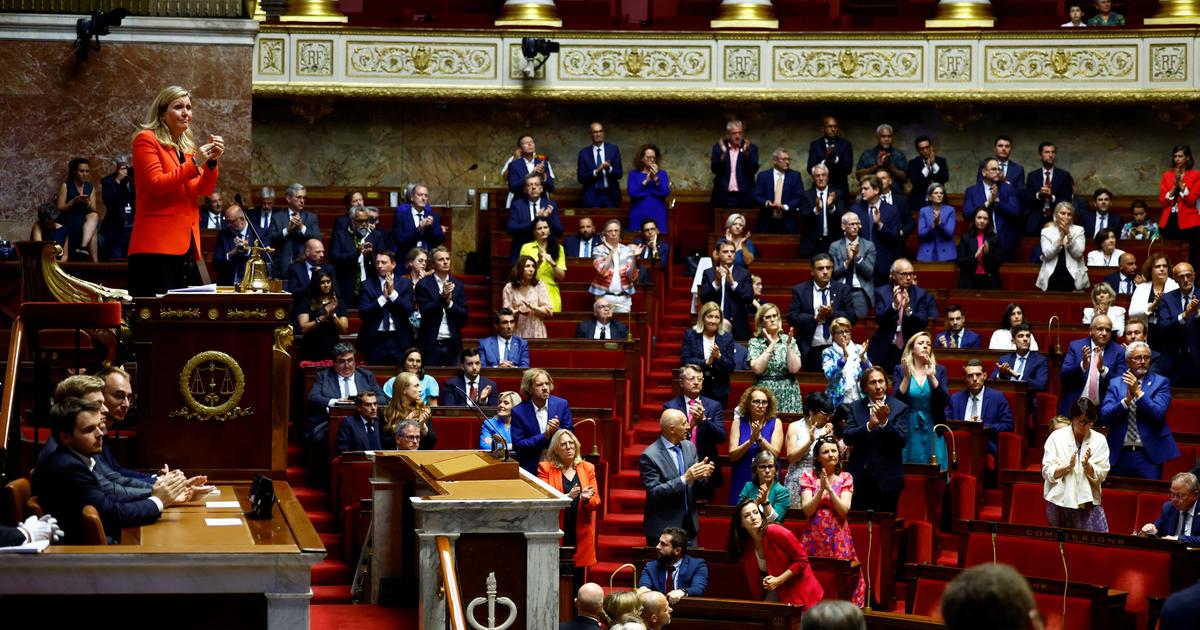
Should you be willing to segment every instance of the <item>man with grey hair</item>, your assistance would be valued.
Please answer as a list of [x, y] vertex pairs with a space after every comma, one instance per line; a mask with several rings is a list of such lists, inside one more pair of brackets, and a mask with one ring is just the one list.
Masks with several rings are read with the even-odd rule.
[[101, 251], [105, 260], [126, 259], [133, 224], [135, 209], [135, 191], [131, 157], [127, 155], [117, 156], [115, 172], [101, 179], [102, 199], [107, 210], [100, 227]]
[[395, 437], [396, 450], [418, 450], [420, 445], [421, 437], [421, 424], [415, 420], [407, 419], [399, 423], [396, 430]]
[[214, 191], [209, 195], [204, 197], [199, 210], [199, 227], [203, 230], [219, 230], [224, 228], [224, 200], [221, 191]]
[[1188, 472], [1181, 472], [1174, 475], [1171, 480], [1168, 502], [1164, 502], [1160, 516], [1154, 523], [1146, 523], [1134, 535], [1159, 537], [1184, 543], [1191, 547], [1200, 546], [1200, 517], [1197, 499], [1200, 495], [1200, 483], [1195, 474]]
[[644, 591], [639, 596], [642, 607], [642, 619], [646, 623], [648, 630], [658, 630], [670, 624], [672, 609], [665, 595], [656, 591]]
[[804, 190], [796, 216], [799, 223], [801, 257], [809, 257], [819, 252], [827, 252], [831, 243], [842, 237], [841, 222], [845, 207], [842, 195], [832, 185], [830, 179], [830, 169], [823, 164], [816, 164], [810, 169], [813, 185], [811, 189]]
[[304, 210], [306, 199], [306, 189], [302, 184], [294, 183], [288, 187], [285, 197], [288, 205], [287, 212], [276, 213], [270, 225], [269, 238], [271, 246], [275, 248], [274, 259], [276, 277], [281, 279], [285, 277], [290, 265], [303, 255], [305, 242], [309, 239], [321, 239], [317, 216], [311, 212]]
[[894, 132], [892, 125], [884, 123], [879, 125], [876, 129], [878, 144], [874, 147], [863, 151], [856, 165], [855, 176], [860, 179], [866, 175], [871, 175], [880, 169], [886, 169], [895, 181], [902, 185], [909, 180], [906, 172], [908, 161], [903, 151], [893, 146]]
[[755, 176], [759, 169], [758, 148], [745, 137], [745, 125], [739, 120], [729, 120], [726, 126], [726, 136], [713, 145], [711, 153], [711, 170], [714, 176], [714, 182], [711, 200], [712, 206], [718, 208], [749, 208], [755, 206], [752, 194]]
[[762, 233], [793, 234], [797, 233], [797, 215], [803, 204], [804, 187], [800, 173], [790, 168], [791, 156], [785, 148], [777, 148], [772, 155], [773, 167], [758, 174], [753, 192], [754, 203], [760, 210], [757, 230]]
[[824, 600], [804, 613], [801, 622], [800, 630], [866, 630], [867, 626], [863, 612], [857, 606], [847, 600]]
[[1097, 425], [1107, 426], [1110, 452], [1111, 475], [1149, 479], [1161, 479], [1163, 463], [1178, 457], [1180, 453], [1165, 417], [1171, 401], [1170, 383], [1167, 378], [1149, 373], [1151, 350], [1145, 342], [1136, 341], [1129, 344], [1125, 350], [1125, 364], [1129, 369], [1118, 378], [1110, 378]]
[[911, 262], [905, 258], [899, 258], [891, 265], [890, 274], [891, 284], [884, 284], [876, 288], [875, 301], [875, 319], [877, 328], [869, 343], [868, 355], [873, 365], [882, 366], [889, 374], [894, 370], [909, 339], [919, 332], [925, 331], [930, 323], [938, 317], [938, 310], [933, 296], [917, 285], [917, 276]]
[[247, 214], [247, 219], [258, 233], [260, 238], [264, 240], [264, 244], [268, 244], [267, 238], [272, 222], [276, 196], [274, 188], [267, 186], [263, 186], [259, 192], [259, 205], [251, 209]]
[[856, 213], [847, 212], [841, 215], [841, 227], [844, 237], [830, 244], [828, 252], [834, 263], [832, 279], [844, 283], [849, 289], [849, 296], [857, 319], [862, 320], [866, 318], [868, 310], [874, 306], [874, 270], [876, 259], [876, 251], [874, 243], [860, 236], [862, 228], [862, 220]]
[[602, 609], [604, 597], [603, 588], [598, 584], [590, 582], [584, 584], [579, 588], [575, 601], [576, 616], [571, 620], [562, 622], [559, 626], [559, 630], [595, 630], [601, 628]]

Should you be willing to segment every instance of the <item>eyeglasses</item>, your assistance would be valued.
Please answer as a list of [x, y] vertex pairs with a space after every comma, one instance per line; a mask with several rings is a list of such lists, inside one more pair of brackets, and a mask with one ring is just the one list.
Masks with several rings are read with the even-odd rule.
[[901, 277], [914, 277], [917, 275], [915, 271], [898, 271], [894, 274]]
[[112, 395], [112, 398], [119, 404], [125, 402], [132, 404], [136, 398], [136, 394], [123, 392], [117, 392]]
[[768, 405], [769, 400], [752, 400], [751, 399], [750, 404], [756, 406], [764, 406]]
[[418, 433], [415, 435], [398, 435], [397, 440], [419, 441], [421, 437]]

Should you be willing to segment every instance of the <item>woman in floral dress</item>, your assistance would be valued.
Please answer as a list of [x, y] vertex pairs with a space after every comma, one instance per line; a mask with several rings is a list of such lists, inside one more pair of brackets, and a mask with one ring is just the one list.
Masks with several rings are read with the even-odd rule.
[[782, 316], [777, 306], [767, 302], [758, 311], [755, 318], [757, 334], [749, 343], [748, 354], [751, 369], [755, 376], [755, 384], [771, 390], [778, 402], [778, 411], [782, 413], [803, 413], [802, 394], [795, 377], [802, 367], [802, 359], [795, 341], [790, 333], [784, 334], [782, 328]]
[[[813, 451], [815, 464], [813, 470], [801, 476], [800, 483], [802, 490], [801, 507], [809, 520], [800, 540], [807, 554], [812, 557], [827, 557], [858, 561], [847, 517], [853, 494], [853, 478], [849, 473], [841, 470], [840, 450], [835, 438], [828, 436], [818, 439]], [[865, 605], [865, 583], [860, 568], [860, 573], [852, 600], [860, 608]]]

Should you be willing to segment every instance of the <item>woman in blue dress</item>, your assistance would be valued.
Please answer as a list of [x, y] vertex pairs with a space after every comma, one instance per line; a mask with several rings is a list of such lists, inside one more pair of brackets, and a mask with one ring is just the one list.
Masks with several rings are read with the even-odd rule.
[[945, 407], [949, 399], [946, 367], [937, 364], [933, 351], [933, 342], [930, 333], [923, 331], [910, 338], [903, 351], [901, 359], [894, 372], [895, 397], [910, 407], [908, 436], [903, 451], [903, 462], [926, 464], [931, 463], [931, 454], [936, 452], [938, 464], [942, 470], [948, 469], [948, 458], [944, 437], [936, 437], [934, 426], [945, 422]]
[[86, 158], [76, 157], [70, 160], [66, 180], [60, 185], [57, 197], [57, 207], [60, 212], [59, 222], [68, 227], [70, 246], [87, 250], [93, 262], [98, 262], [98, 250], [96, 236], [99, 223], [98, 206], [98, 196], [93, 183], [90, 179], [90, 163]]
[[479, 443], [480, 449], [490, 451], [494, 448], [494, 434], [502, 437], [507, 445], [507, 449], [511, 452], [513, 448], [511, 432], [511, 409], [522, 401], [519, 393], [510, 390], [501, 392], [498, 397], [498, 406], [496, 415], [486, 420], [482, 425]]
[[735, 505], [746, 483], [752, 480], [752, 462], [759, 452], [767, 451], [778, 460], [783, 447], [785, 431], [780, 428], [780, 422], [775, 416], [777, 404], [774, 394], [765, 387], [754, 385], [744, 391], [735, 410], [730, 433], [729, 456], [732, 464], [730, 484], [729, 505]]
[[653, 220], [661, 233], [665, 234], [668, 228], [667, 217], [667, 200], [671, 193], [671, 186], [667, 171], [659, 167], [660, 151], [655, 144], [644, 144], [638, 150], [635, 163], [638, 168], [630, 171], [627, 178], [627, 189], [630, 200], [629, 227], [634, 230], [648, 220]]

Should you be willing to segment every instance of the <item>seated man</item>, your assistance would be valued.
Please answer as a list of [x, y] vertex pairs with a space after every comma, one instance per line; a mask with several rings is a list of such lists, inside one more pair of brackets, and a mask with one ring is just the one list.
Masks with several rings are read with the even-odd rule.
[[981, 338], [977, 333], [965, 328], [965, 315], [961, 305], [953, 304], [948, 307], [946, 318], [947, 329], [936, 336], [935, 343], [938, 348], [981, 348]]
[[445, 242], [445, 233], [440, 216], [428, 204], [429, 190], [422, 182], [412, 185], [412, 191], [409, 197], [410, 203], [403, 204], [396, 209], [393, 231], [393, 241], [397, 252], [404, 257], [413, 248], [420, 247], [429, 251]]
[[699, 597], [703, 596], [708, 583], [708, 569], [705, 560], [687, 555], [687, 533], [679, 527], [669, 527], [664, 529], [656, 546], [659, 555], [658, 559], [648, 562], [641, 573], [638, 584], [638, 592], [655, 591], [666, 595], [671, 605], [688, 596]]
[[379, 415], [378, 396], [375, 391], [367, 389], [360, 392], [353, 398], [356, 411], [354, 415], [344, 418], [340, 424], [337, 439], [337, 450], [338, 454], [350, 451], [372, 451], [383, 450], [380, 436], [383, 430], [383, 424]]
[[513, 334], [515, 327], [515, 315], [510, 308], [505, 307], [496, 312], [493, 319], [496, 334], [479, 340], [479, 349], [484, 367], [526, 368], [531, 367], [527, 340]]
[[482, 364], [479, 350], [475, 348], [468, 348], [461, 351], [459, 357], [460, 374], [447, 379], [443, 384], [439, 404], [446, 406], [467, 406], [467, 399], [480, 406], [497, 406], [499, 398], [499, 387], [493, 380], [480, 375]]
[[576, 234], [566, 236], [563, 242], [566, 256], [572, 258], [583, 258], [590, 261], [592, 257], [592, 250], [601, 244], [601, 237], [595, 233], [594, 220], [589, 217], [580, 217], [578, 224], [578, 230]]
[[336, 278], [334, 266], [324, 262], [325, 250], [323, 243], [319, 238], [310, 238], [304, 244], [304, 259], [290, 264], [288, 268], [286, 290], [297, 299], [301, 299], [308, 293], [308, 287], [313, 271], [319, 268], [327, 272], [331, 277]]
[[250, 256], [250, 247], [253, 243], [254, 239], [244, 214], [240, 206], [233, 204], [224, 210], [224, 227], [218, 235], [212, 258], [213, 267], [217, 274], [217, 283], [224, 286], [237, 285], [242, 279], [246, 262]]
[[330, 409], [338, 405], [351, 405], [359, 392], [372, 391], [377, 394], [377, 405], [386, 406], [388, 399], [379, 386], [375, 375], [371, 371], [355, 366], [355, 347], [349, 343], [343, 342], [335, 345], [333, 351], [333, 366], [320, 370], [307, 397], [309, 411], [305, 431], [306, 437], [316, 445], [326, 444], [328, 439], [328, 422]]
[[408, 419], [400, 422], [396, 429], [395, 440], [396, 450], [404, 451], [409, 450], [414, 451], [419, 450], [421, 439], [421, 424], [414, 420]]
[[613, 319], [613, 309], [606, 298], [600, 297], [593, 303], [593, 318], [581, 321], [577, 327], [575, 337], [587, 339], [607, 339], [624, 340], [628, 338], [629, 330], [627, 326], [619, 321]]
[[511, 427], [514, 449], [522, 468], [536, 474], [537, 467], [555, 431], [562, 429], [573, 430], [574, 426], [569, 404], [565, 399], [550, 395], [554, 387], [552, 376], [545, 370], [534, 368], [525, 371], [522, 377], [521, 390], [526, 399], [513, 408], [511, 414]]
[[1169, 500], [1164, 502], [1160, 516], [1154, 523], [1147, 523], [1135, 534], [1143, 536], [1150, 536], [1179, 541], [1191, 547], [1200, 546], [1200, 522], [1197, 499], [1200, 495], [1200, 483], [1195, 475], [1189, 472], [1179, 472], [1172, 477], [1170, 487]]
[[1136, 257], [1134, 253], [1126, 252], [1118, 256], [1118, 270], [1106, 275], [1104, 279], [1114, 290], [1119, 295], [1132, 295], [1134, 288], [1144, 280], [1139, 271]]
[[1001, 392], [985, 387], [985, 370], [980, 360], [973, 358], [964, 364], [963, 375], [966, 389], [955, 393], [951, 396], [945, 410], [945, 418], [950, 419], [959, 419], [969, 422], [982, 422], [987, 430], [989, 452], [994, 458], [998, 453], [998, 432], [1005, 431], [1012, 432], [1014, 427], [1014, 420], [1008, 400]]
[[559, 626], [559, 630], [594, 630], [604, 627], [600, 620], [605, 618], [603, 609], [604, 595], [603, 588], [598, 584], [590, 582], [584, 584], [579, 588], [575, 601], [576, 616], [571, 620], [562, 622]]
[[[657, 224], [651, 218], [642, 222], [640, 229], [640, 236], [635, 243], [643, 248], [639, 259], [652, 261], [665, 272], [670, 255], [669, 243], [665, 242], [661, 237], [661, 233]], [[644, 283], [644, 279], [640, 277], [638, 281]]]

